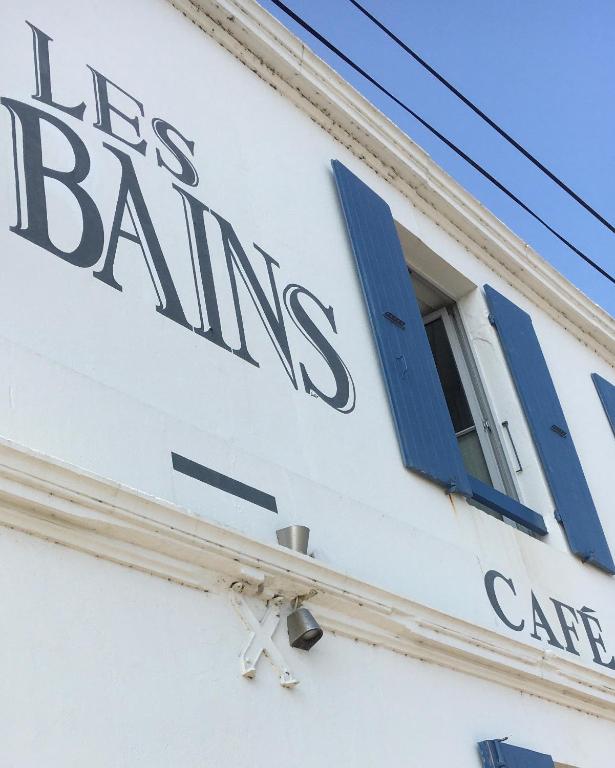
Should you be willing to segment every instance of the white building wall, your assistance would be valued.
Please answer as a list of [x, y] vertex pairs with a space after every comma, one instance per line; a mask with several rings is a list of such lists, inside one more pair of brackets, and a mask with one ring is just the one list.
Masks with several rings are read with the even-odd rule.
[[[5, 694], [0, 705], [3, 761], [6, 766], [79, 766], [131, 768], [136, 765], [229, 766], [248, 768], [256, 765], [278, 767], [309, 761], [361, 766], [432, 763], [472, 768], [478, 765], [477, 740], [507, 736], [537, 750], [552, 751], [572, 765], [593, 768], [609, 765], [615, 742], [611, 723], [453, 671], [330, 634], [307, 655], [294, 651], [293, 664], [302, 684], [292, 690], [282, 689], [266, 662], [254, 680], [247, 681], [236, 674], [237, 650], [245, 640], [245, 631], [223, 595], [192, 590], [14, 532], [8, 531], [0, 539], [5, 616], [12, 618], [5, 623], [1, 653]], [[15, 590], [14, 573], [20, 573], [19, 590]]]

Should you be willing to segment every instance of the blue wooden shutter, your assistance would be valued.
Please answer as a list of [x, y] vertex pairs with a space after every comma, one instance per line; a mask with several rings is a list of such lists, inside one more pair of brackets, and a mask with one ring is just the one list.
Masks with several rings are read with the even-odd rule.
[[562, 522], [571, 550], [585, 561], [589, 561], [609, 573], [615, 573], [615, 566], [584, 474], [549, 371], [529, 315], [489, 286], [484, 286], [492, 321], [496, 327], [509, 368], [542, 464], [545, 476], [555, 502], [557, 519]]
[[591, 375], [593, 380], [614, 434], [615, 434], [615, 386], [597, 374], [595, 373]]
[[339, 194], [385, 379], [402, 455], [405, 466], [427, 476], [451, 490], [470, 495], [471, 490], [442, 390], [389, 205], [339, 162], [334, 160], [332, 164]]
[[484, 768], [554, 768], [554, 761], [550, 755], [536, 752], [515, 746], [499, 740], [485, 741], [479, 743], [479, 750]]

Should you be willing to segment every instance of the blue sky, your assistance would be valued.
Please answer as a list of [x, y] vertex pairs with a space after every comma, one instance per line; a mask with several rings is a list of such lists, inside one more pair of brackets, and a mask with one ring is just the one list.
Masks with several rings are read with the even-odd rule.
[[[363, 5], [606, 218], [615, 224], [615, 60], [615, 3], [610, 0], [513, 0], [509, 2], [490, 0], [361, 0]], [[615, 275], [615, 236], [557, 187], [382, 33], [346, 0], [283, 0], [291, 8], [496, 177], [556, 229], [609, 272]], [[258, 1], [293, 31], [406, 132], [447, 171], [585, 293], [615, 316], [615, 286], [587, 265], [403, 111], [289, 19], [268, 0]]]

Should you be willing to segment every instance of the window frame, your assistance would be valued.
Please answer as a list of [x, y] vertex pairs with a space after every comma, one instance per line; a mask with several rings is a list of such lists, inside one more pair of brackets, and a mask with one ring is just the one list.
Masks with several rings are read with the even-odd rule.
[[[452, 312], [446, 305], [422, 317], [425, 326], [437, 319], [442, 320], [446, 334], [474, 423], [474, 426], [494, 488], [508, 495], [502, 469], [493, 445], [494, 441], [489, 433], [492, 429], [491, 408], [486, 409], [480, 400], [477, 389], [483, 387], [477, 371], [472, 372], [468, 363], [467, 354], [472, 351], [464, 352], [460, 338], [460, 330], [459, 325], [455, 323]], [[451, 306], [459, 312], [455, 304]], [[518, 497], [515, 488], [515, 499]]]
[[[493, 485], [488, 485], [468, 471], [473, 495], [466, 498], [469, 504], [513, 527], [531, 536], [544, 536], [547, 532], [542, 516], [521, 502], [513, 480], [509, 459], [502, 445], [501, 438], [495, 426], [495, 419], [480, 376], [471, 345], [464, 328], [460, 310], [456, 302], [442, 294], [445, 299], [444, 305], [422, 316], [424, 327], [430, 322], [441, 318], [453, 356], [483, 454]], [[422, 286], [433, 288], [428, 279], [421, 276], [419, 280]], [[412, 287], [416, 288], [416, 280], [412, 278]]]
[[[447, 493], [458, 493], [470, 502], [475, 501], [518, 522], [542, 536], [548, 533], [543, 517], [514, 499], [474, 479], [474, 484], [465, 466], [454, 430], [422, 319], [418, 300], [408, 273], [408, 266], [390, 206], [370, 187], [338, 160], [333, 159], [332, 168], [352, 251], [355, 261], [394, 423], [403, 464], [407, 468], [445, 488]], [[462, 281], [467, 291], [477, 287], [464, 277]]]

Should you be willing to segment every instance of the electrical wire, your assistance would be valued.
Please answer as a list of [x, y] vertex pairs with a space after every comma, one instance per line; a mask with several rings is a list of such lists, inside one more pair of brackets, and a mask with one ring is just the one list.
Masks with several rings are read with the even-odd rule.
[[366, 9], [356, 0], [347, 0], [425, 69], [511, 145], [516, 149], [528, 160], [543, 172], [551, 180], [615, 235], [615, 226], [611, 223], [573, 190], [491, 118], [430, 65], [418, 54]]
[[269, 0], [306, 31], [353, 69], [410, 115], [478, 172], [518, 205], [584, 261], [611, 282], [615, 285], [615, 277], [604, 269], [551, 226], [513, 193], [501, 182], [424, 119], [363, 69], [326, 38], [293, 11], [280, 0]]

